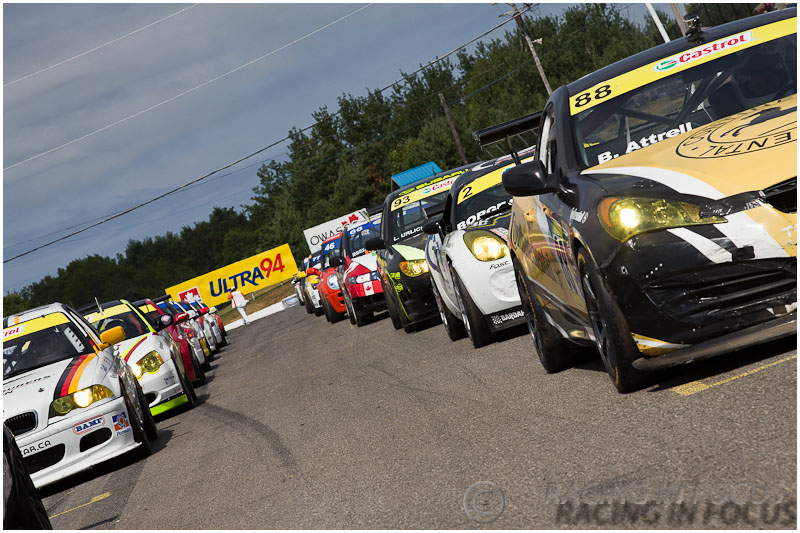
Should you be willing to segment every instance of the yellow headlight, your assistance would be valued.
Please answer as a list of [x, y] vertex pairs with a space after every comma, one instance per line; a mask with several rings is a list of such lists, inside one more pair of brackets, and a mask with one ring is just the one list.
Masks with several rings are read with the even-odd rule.
[[476, 258], [481, 261], [493, 261], [507, 256], [509, 252], [507, 245], [501, 238], [488, 231], [471, 231], [464, 234], [464, 242]]
[[129, 365], [134, 375], [137, 379], [141, 378], [143, 374], [143, 370], [142, 367], [137, 364], [134, 363]]
[[87, 388], [73, 393], [73, 399], [75, 403], [79, 407], [86, 407], [90, 405], [94, 402], [92, 390], [91, 388]]
[[651, 231], [688, 226], [722, 223], [726, 222], [725, 217], [715, 216], [701, 218], [699, 212], [699, 206], [685, 202], [672, 200], [645, 198], [606, 198], [599, 203], [598, 210], [598, 216], [603, 227], [611, 236], [623, 242], [637, 235]]
[[417, 277], [430, 271], [427, 261], [423, 259], [416, 260], [404, 261], [400, 262], [399, 267], [402, 273], [410, 277]]
[[151, 351], [138, 361], [136, 364], [142, 368], [146, 372], [152, 374], [157, 372], [162, 364], [163, 364], [163, 360], [159, 354], [155, 351]]
[[87, 407], [96, 401], [106, 398], [114, 397], [112, 391], [103, 385], [93, 385], [62, 397], [56, 399], [51, 403], [50, 416], [58, 416], [65, 415], [74, 409]]
[[69, 395], [53, 400], [51, 407], [57, 414], [62, 415], [66, 414], [72, 410], [75, 406], [72, 399], [72, 395]]

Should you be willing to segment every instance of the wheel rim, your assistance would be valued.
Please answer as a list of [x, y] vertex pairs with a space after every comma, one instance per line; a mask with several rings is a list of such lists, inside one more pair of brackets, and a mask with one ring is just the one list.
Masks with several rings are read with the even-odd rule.
[[524, 310], [526, 318], [526, 324], [538, 355], [540, 359], [542, 358], [543, 346], [541, 336], [537, 330], [531, 297], [519, 273], [515, 269], [515, 276], [517, 283], [517, 287]]
[[444, 305], [442, 301], [438, 291], [433, 284], [433, 290], [434, 296], [441, 319], [444, 326], [447, 331], [450, 331], [450, 325], [448, 319], [444, 310]]
[[469, 337], [472, 341], [472, 333], [468, 317], [467, 316], [458, 285], [458, 284], [454, 276], [453, 278], [454, 286], [454, 290], [456, 297], [457, 302], [464, 326]]
[[591, 324], [596, 340], [597, 349], [605, 367], [612, 376], [616, 377], [616, 363], [613, 351], [610, 346], [608, 335], [609, 335], [607, 323], [600, 310], [595, 291], [589, 274], [584, 270], [582, 278], [583, 291]]

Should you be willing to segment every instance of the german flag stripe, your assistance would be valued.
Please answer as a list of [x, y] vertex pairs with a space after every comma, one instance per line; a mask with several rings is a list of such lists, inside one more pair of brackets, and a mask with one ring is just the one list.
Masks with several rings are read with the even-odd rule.
[[124, 360], [127, 362], [129, 359], [131, 355], [138, 346], [145, 340], [146, 336], [142, 338], [137, 342], [126, 352], [124, 356]]
[[[95, 354], [86, 354], [74, 358], [65, 369], [56, 385], [54, 395], [54, 399], [64, 396], [70, 393], [70, 385], [78, 372], [79, 367], [81, 370], [81, 374], [85, 365], [85, 361], [91, 357], [95, 357]], [[81, 377], [78, 373], [77, 378]], [[76, 384], [79, 380], [75, 380]]]
[[93, 354], [88, 354], [82, 358], [81, 362], [76, 366], [76, 369], [72, 379], [69, 385], [68, 393], [72, 393], [77, 391], [80, 380], [88, 364], [97, 354], [91, 353]]

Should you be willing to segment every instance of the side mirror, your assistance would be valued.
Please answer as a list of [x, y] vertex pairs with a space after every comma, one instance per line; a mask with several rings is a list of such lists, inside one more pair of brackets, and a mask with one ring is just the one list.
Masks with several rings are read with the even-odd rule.
[[125, 332], [121, 326], [116, 326], [105, 331], [100, 334], [101, 344], [100, 349], [104, 349], [110, 346], [121, 342], [125, 340], [126, 338]]
[[157, 323], [158, 327], [156, 329], [158, 331], [162, 330], [172, 324], [174, 319], [171, 315], [165, 314], [159, 316]]
[[175, 317], [174, 321], [177, 325], [186, 321], [190, 318], [188, 314], [184, 312], [180, 313], [178, 313]]
[[422, 226], [422, 230], [424, 234], [431, 235], [435, 235], [443, 233], [441, 225], [441, 219], [431, 219]]
[[200, 311], [202, 314], [206, 314], [209, 313], [209, 308], [207, 307], [202, 307], [200, 310]]
[[336, 256], [330, 259], [330, 266], [332, 267], [336, 267], [340, 266], [344, 264], [344, 259], [340, 256]]
[[306, 272], [303, 271], [299, 271], [295, 276], [298, 280], [301, 279], [305, 278], [307, 276]]
[[504, 171], [502, 177], [503, 186], [506, 191], [513, 196], [521, 197], [532, 196], [553, 192], [555, 192], [555, 188], [547, 186], [547, 175], [541, 160], [534, 160], [510, 168]]
[[208, 309], [209, 314], [210, 313], [215, 313], [217, 312], [217, 308], [214, 306]]
[[385, 249], [386, 247], [385, 243], [382, 238], [378, 237], [373, 237], [365, 242], [365, 248], [369, 250]]
[[190, 310], [189, 313], [189, 317], [192, 319], [196, 318], [200, 315], [194, 310]]
[[308, 276], [320, 276], [320, 272], [317, 268], [313, 267], [310, 267], [306, 272]]

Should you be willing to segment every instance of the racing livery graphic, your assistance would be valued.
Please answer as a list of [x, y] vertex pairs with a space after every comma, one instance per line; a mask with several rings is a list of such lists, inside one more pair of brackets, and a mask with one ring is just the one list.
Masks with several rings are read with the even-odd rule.
[[381, 214], [377, 213], [367, 222], [344, 227], [340, 260], [334, 260], [338, 265], [339, 279], [345, 284], [342, 292], [347, 309], [347, 313], [351, 323], [359, 327], [365, 324], [375, 311], [379, 311], [385, 308], [385, 299], [382, 294], [383, 290], [377, 270], [377, 252], [366, 249], [366, 242], [372, 238], [380, 236], [380, 226]]
[[668, 43], [606, 67], [555, 91], [542, 112], [537, 160], [510, 168], [503, 173], [504, 188], [514, 197], [508, 241], [527, 321], [541, 362], [550, 373], [572, 365], [583, 347], [595, 348], [619, 392], [634, 390], [647, 383], [651, 371], [726, 353], [768, 340], [796, 334], [797, 169], [796, 120], [796, 10], [786, 10], [738, 21]]

